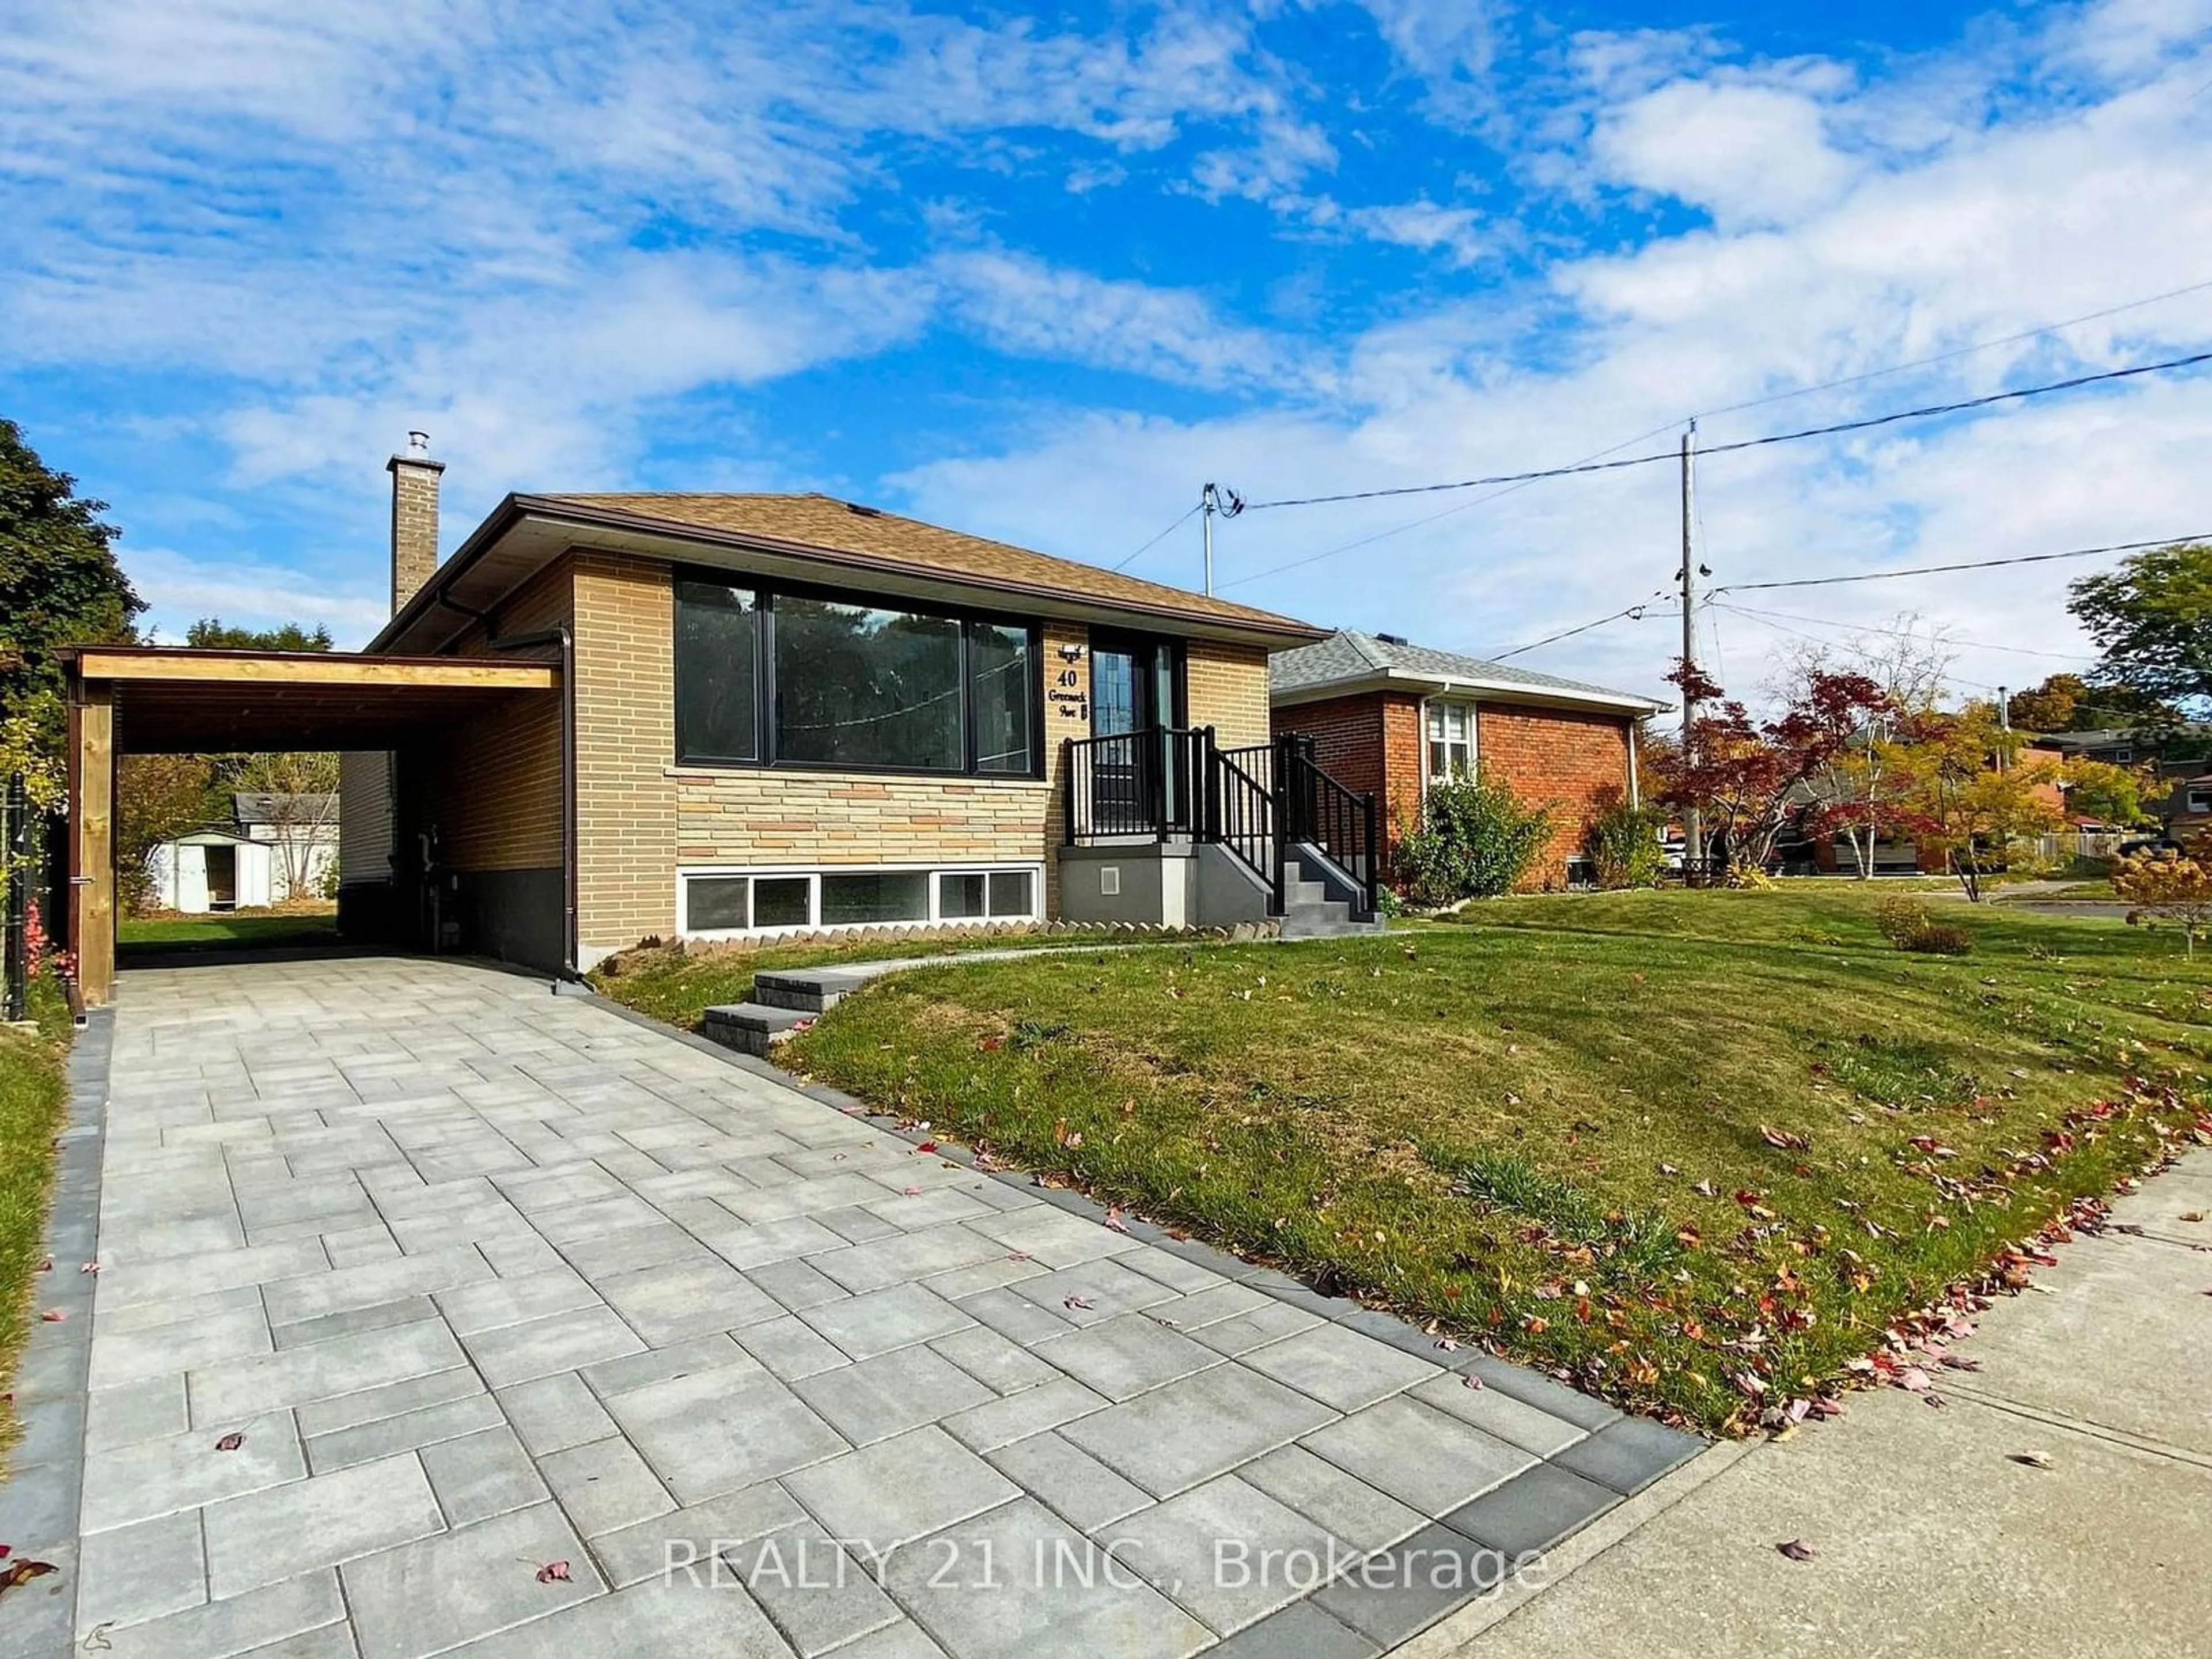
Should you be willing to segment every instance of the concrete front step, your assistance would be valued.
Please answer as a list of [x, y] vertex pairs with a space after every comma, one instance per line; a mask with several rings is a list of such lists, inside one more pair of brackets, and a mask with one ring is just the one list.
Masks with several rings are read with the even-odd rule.
[[734, 1049], [759, 1057], [767, 1056], [772, 1044], [811, 1023], [817, 1017], [815, 1012], [769, 1006], [756, 1001], [708, 1007], [702, 1015], [702, 1033], [711, 1040]]
[[1286, 940], [1316, 938], [1379, 934], [1388, 930], [1382, 921], [1359, 921], [1351, 920], [1347, 915], [1339, 920], [1320, 921], [1285, 919], [1280, 937]]
[[866, 984], [873, 974], [835, 969], [828, 969], [764, 971], [754, 975], [752, 1001], [774, 1008], [798, 1010], [808, 1013], [822, 1013]]

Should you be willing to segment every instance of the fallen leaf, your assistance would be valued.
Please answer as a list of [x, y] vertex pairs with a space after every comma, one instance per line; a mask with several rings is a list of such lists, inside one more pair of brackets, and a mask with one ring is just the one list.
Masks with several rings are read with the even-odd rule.
[[1117, 1207], [1111, 1207], [1109, 1212], [1103, 1224], [1109, 1230], [1126, 1234], [1129, 1231], [1123, 1219], [1121, 1211]]
[[1947, 1403], [1942, 1396], [1934, 1392], [1929, 1392], [1922, 1395], [1923, 1404], [1932, 1408], [1943, 1408]]
[[243, 1431], [232, 1431], [221, 1437], [216, 1443], [216, 1449], [221, 1452], [234, 1451], [242, 1446], [245, 1437]]
[[2008, 1460], [2024, 1466], [2039, 1469], [2047, 1469], [2052, 1467], [2052, 1461], [2047, 1454], [2039, 1451], [2023, 1451], [2008, 1454]]
[[83, 1274], [97, 1274], [100, 1270], [100, 1264], [96, 1261], [88, 1261], [82, 1264], [80, 1268], [80, 1273]]
[[566, 1560], [556, 1560], [539, 1567], [536, 1575], [537, 1580], [540, 1584], [556, 1582], [571, 1582], [570, 1564]]
[[939, 1150], [938, 1144], [933, 1140], [926, 1140], [915, 1146], [911, 1155], [920, 1155], [933, 1153]]
[[1908, 1366], [1899, 1371], [1895, 1379], [1897, 1387], [1913, 1392], [1924, 1392], [1931, 1387], [1931, 1381], [1925, 1371], [1916, 1366]]
[[1095, 1298], [1079, 1295], [1072, 1295], [1064, 1298], [1063, 1306], [1072, 1310], [1089, 1310], [1097, 1306]]
[[2203, 1223], [2206, 1218], [2205, 1212], [2198, 1211], [2180, 1213], [2177, 1218], [2181, 1221], [2193, 1224]]
[[1006, 1260], [1015, 1262], [1026, 1262], [1032, 1259], [1031, 1254], [1025, 1251], [1015, 1251], [1009, 1254]]
[[924, 1189], [918, 1186], [909, 1186], [902, 1189], [903, 1195], [909, 1196], [921, 1196]]
[[61, 1322], [67, 1319], [66, 1310], [49, 1310], [41, 1314], [41, 1320], [46, 1322]]
[[0, 1595], [29, 1581], [54, 1573], [58, 1569], [51, 1563], [27, 1559], [14, 1560], [3, 1569], [0, 1569]]
[[1814, 1559], [1817, 1553], [1800, 1538], [1777, 1543], [1776, 1548], [1782, 1555], [1794, 1561], [1803, 1562]]
[[1484, 1382], [1480, 1376], [1469, 1373], [1463, 1376], [1462, 1382], [1464, 1387], [1470, 1390], [1479, 1391], [1484, 1388]]
[[1448, 1336], [1441, 1336], [1437, 1339], [1434, 1345], [1438, 1350], [1448, 1352], [1456, 1351], [1461, 1346], [1456, 1339]]

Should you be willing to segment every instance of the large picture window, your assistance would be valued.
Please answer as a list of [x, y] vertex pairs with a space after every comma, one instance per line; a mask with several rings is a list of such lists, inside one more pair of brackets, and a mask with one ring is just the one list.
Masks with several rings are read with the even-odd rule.
[[799, 592], [775, 592], [688, 579], [676, 583], [675, 656], [677, 759], [685, 763], [749, 763], [824, 769], [1034, 776], [1041, 773], [1036, 713], [1040, 677], [1036, 630], [1018, 625]]

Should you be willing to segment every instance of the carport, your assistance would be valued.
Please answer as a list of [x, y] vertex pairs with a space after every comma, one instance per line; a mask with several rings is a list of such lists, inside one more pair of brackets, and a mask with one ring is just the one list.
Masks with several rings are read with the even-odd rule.
[[65, 653], [69, 694], [69, 947], [76, 953], [79, 986], [87, 1005], [101, 1005], [112, 998], [117, 931], [116, 764], [122, 754], [397, 750], [519, 699], [556, 698], [562, 681], [558, 663], [527, 659], [173, 649], [157, 647], [87, 647]]

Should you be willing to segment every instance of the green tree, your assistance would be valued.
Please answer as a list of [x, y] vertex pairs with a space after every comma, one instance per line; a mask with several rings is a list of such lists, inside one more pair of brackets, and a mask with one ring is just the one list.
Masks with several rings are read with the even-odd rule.
[[212, 616], [196, 621], [187, 629], [185, 644], [191, 648], [295, 652], [329, 652], [335, 647], [327, 626], [318, 624], [311, 632], [296, 623], [287, 623], [273, 629], [256, 629], [227, 624]]
[[127, 641], [133, 637], [133, 618], [145, 608], [112, 552], [118, 530], [99, 519], [106, 504], [76, 495], [74, 478], [46, 466], [12, 421], [0, 419], [0, 717], [16, 716], [30, 721], [37, 750], [58, 758], [64, 740], [63, 677], [57, 652], [74, 644]]
[[2091, 635], [2101, 653], [2098, 678], [2161, 702], [2212, 701], [2212, 544], [2183, 544], [2132, 555], [2115, 570], [2078, 579], [2069, 587], [2069, 609]]
[[2072, 817], [2094, 818], [2104, 823], [2131, 828], [2150, 821], [2143, 805], [2143, 792], [2149, 775], [2147, 771], [2093, 760], [2072, 759], [2064, 763], [2057, 781], [2065, 792], [2066, 811]]

